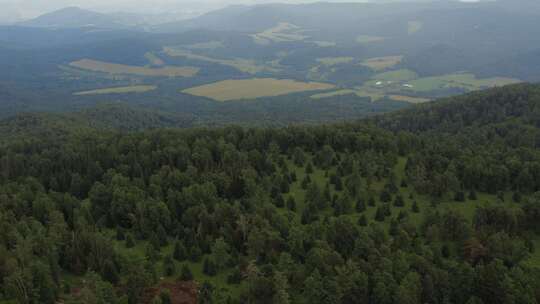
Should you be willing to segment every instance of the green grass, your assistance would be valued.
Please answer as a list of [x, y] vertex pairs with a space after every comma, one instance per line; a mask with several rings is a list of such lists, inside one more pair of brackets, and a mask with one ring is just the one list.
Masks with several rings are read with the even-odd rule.
[[516, 79], [497, 77], [493, 78], [481, 79], [476, 78], [475, 75], [468, 73], [457, 73], [455, 74], [450, 74], [439, 76], [421, 78], [410, 82], [411, 90], [421, 92], [427, 92], [440, 89], [451, 88], [459, 88], [471, 91], [489, 87], [502, 86], [518, 82], [520, 81]]
[[413, 80], [418, 78], [418, 75], [413, 71], [405, 69], [401, 69], [399, 70], [389, 71], [375, 75], [373, 78], [374, 79], [378, 81], [406, 81]]

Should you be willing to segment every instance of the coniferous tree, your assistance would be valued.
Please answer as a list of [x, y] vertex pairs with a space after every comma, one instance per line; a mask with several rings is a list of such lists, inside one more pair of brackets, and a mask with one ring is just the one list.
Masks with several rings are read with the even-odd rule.
[[291, 211], [296, 211], [296, 202], [293, 196], [289, 196], [287, 202], [287, 209]]
[[185, 247], [182, 242], [178, 241], [176, 241], [175, 244], [173, 251], [173, 258], [177, 261], [181, 262], [185, 260], [187, 257], [187, 251]]
[[190, 281], [193, 279], [193, 275], [189, 267], [185, 264], [184, 264], [181, 269], [180, 280], [183, 281]]

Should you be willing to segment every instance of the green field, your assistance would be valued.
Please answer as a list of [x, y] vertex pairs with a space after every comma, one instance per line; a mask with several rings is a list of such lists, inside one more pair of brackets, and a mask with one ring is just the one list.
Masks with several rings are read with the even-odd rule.
[[367, 59], [362, 62], [362, 65], [366, 66], [376, 71], [380, 71], [385, 70], [394, 66], [401, 62], [403, 58], [403, 56], [386, 56], [384, 57], [376, 57]]
[[405, 69], [401, 69], [399, 70], [389, 71], [375, 75], [373, 78], [376, 81], [386, 81], [401, 82], [406, 81], [413, 80], [418, 78], [418, 75], [413, 71]]
[[135, 85], [133, 86], [117, 87], [98, 89], [86, 91], [77, 92], [73, 94], [79, 96], [88, 95], [92, 95], [113, 94], [136, 93], [141, 93], [150, 91], [155, 90], [158, 86], [150, 85]]
[[301, 82], [293, 80], [284, 79], [262, 78], [253, 78], [255, 79], [233, 80], [227, 80], [187, 89], [182, 91], [183, 93], [210, 98], [219, 101], [224, 101], [246, 99], [252, 99], [269, 96], [276, 96], [299, 92], [308, 91], [328, 90], [334, 88], [334, 85], [324, 83], [310, 82]]
[[273, 67], [265, 65], [262, 65], [252, 60], [238, 58], [234, 59], [218, 59], [196, 54], [189, 51], [184, 50], [180, 47], [164, 47], [164, 51], [168, 56], [175, 57], [184, 57], [189, 59], [215, 63], [223, 65], [232, 67], [242, 72], [252, 74], [256, 74], [262, 72], [270, 72], [275, 73], [279, 71], [279, 70]]
[[371, 43], [384, 41], [386, 39], [385, 37], [377, 36], [364, 35], [360, 35], [356, 37], [356, 42], [362, 44], [366, 44]]
[[69, 63], [69, 66], [88, 71], [111, 74], [124, 75], [132, 75], [152, 77], [193, 77], [198, 73], [199, 69], [194, 67], [185, 67], [167, 66], [158, 68], [154, 68], [126, 65], [113, 63], [87, 59], [83, 59]]
[[352, 57], [326, 57], [322, 58], [318, 58], [317, 61], [318, 62], [322, 64], [327, 66], [331, 66], [345, 63], [349, 63], [353, 61], [355, 59]]
[[423, 92], [427, 92], [440, 89], [451, 88], [458, 88], [472, 91], [480, 89], [511, 84], [521, 82], [517, 79], [498, 77], [494, 78], [480, 79], [476, 78], [475, 75], [468, 73], [457, 73], [455, 74], [449, 74], [440, 76], [421, 78], [410, 82], [411, 88], [409, 90]]

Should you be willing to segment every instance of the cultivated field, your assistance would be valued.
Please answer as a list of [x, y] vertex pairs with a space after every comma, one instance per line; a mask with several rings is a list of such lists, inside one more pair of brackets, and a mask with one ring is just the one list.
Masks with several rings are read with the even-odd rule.
[[395, 82], [402, 81], [408, 81], [413, 80], [418, 78], [418, 75], [413, 71], [405, 69], [399, 69], [401, 70], [387, 71], [389, 72], [380, 73], [374, 76], [373, 79], [377, 81], [391, 81]]
[[362, 64], [376, 71], [381, 71], [387, 69], [396, 65], [402, 61], [403, 57], [404, 56], [388, 56], [384, 57], [377, 57], [368, 59], [362, 62]]
[[154, 90], [158, 87], [157, 86], [149, 85], [137, 85], [135, 86], [115, 87], [84, 91], [73, 93], [78, 96], [89, 95], [94, 95], [113, 94], [136, 93], [141, 93]]
[[407, 96], [403, 95], [389, 95], [388, 98], [389, 98], [396, 101], [401, 101], [415, 104], [419, 103], [423, 103], [431, 101], [429, 100], [431, 99], [424, 98]]
[[376, 36], [364, 35], [360, 35], [356, 37], [356, 42], [363, 44], [369, 43], [378, 42], [385, 40], [385, 37]]
[[196, 54], [189, 51], [184, 50], [178, 47], [165, 47], [164, 51], [168, 56], [175, 57], [184, 57], [189, 59], [209, 62], [233, 67], [240, 71], [245, 73], [254, 74], [265, 71], [270, 72], [278, 72], [278, 70], [274, 68], [268, 66], [262, 65], [257, 64], [255, 61], [251, 60], [236, 58], [238, 59], [218, 59]]
[[88, 59], [83, 59], [81, 60], [70, 63], [70, 66], [89, 71], [113, 74], [122, 74], [155, 77], [190, 77], [195, 76], [200, 69], [192, 67], [181, 67], [167, 66], [159, 68], [153, 68], [118, 64], [94, 60]]
[[209, 84], [184, 90], [183, 93], [205, 97], [220, 101], [224, 101], [246, 99], [253, 99], [261, 97], [285, 95], [292, 93], [307, 91], [326, 90], [334, 88], [334, 85], [324, 83], [310, 82], [301, 82], [293, 80], [266, 78], [255, 78], [257, 79], [233, 80], [227, 80]]

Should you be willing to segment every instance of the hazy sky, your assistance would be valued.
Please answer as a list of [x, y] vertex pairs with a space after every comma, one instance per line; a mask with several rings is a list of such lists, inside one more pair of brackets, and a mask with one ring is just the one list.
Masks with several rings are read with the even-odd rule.
[[[134, 12], [157, 13], [174, 11], [177, 12], [184, 10], [189, 11], [205, 11], [221, 7], [232, 4], [250, 4], [279, 2], [286, 3], [297, 3], [316, 2], [321, 0], [0, 0], [0, 20], [28, 18], [34, 17], [40, 14], [48, 12], [68, 6], [75, 6], [104, 12], [123, 11]], [[364, 2], [367, 0], [326, 0], [326, 2]]]

